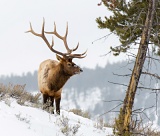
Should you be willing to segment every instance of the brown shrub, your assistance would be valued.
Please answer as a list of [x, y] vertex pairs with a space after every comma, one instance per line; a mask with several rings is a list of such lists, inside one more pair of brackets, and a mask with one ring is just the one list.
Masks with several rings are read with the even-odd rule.
[[18, 103], [22, 105], [26, 102], [30, 102], [34, 104], [39, 104], [40, 96], [42, 94], [38, 93], [35, 95], [32, 94], [26, 91], [25, 90], [25, 85], [14, 85], [10, 84], [8, 85], [0, 84], [0, 100], [2, 100], [9, 97], [14, 98], [16, 99]]
[[70, 110], [69, 111], [69, 112], [73, 112], [75, 114], [83, 117], [86, 118], [90, 119], [91, 117], [91, 116], [88, 111], [83, 111], [79, 109], [72, 109]]

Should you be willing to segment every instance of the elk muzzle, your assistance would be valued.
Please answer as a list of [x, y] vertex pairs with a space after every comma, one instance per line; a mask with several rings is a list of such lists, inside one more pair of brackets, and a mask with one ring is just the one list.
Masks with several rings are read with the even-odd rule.
[[76, 69], [75, 74], [81, 74], [79, 73], [83, 72], [82, 68], [81, 68], [75, 64], [74, 66], [77, 70]]
[[83, 72], [83, 69], [80, 68], [80, 72]]

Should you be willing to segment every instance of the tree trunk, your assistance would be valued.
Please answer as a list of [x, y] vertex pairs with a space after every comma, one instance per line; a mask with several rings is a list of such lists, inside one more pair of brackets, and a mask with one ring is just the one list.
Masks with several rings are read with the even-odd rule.
[[126, 94], [126, 96], [124, 100], [124, 104], [122, 108], [122, 112], [124, 119], [122, 123], [123, 127], [122, 135], [125, 136], [127, 133], [127, 135], [131, 135], [130, 130], [131, 130], [130, 125], [131, 117], [132, 113], [132, 109], [136, 92], [138, 84], [142, 71], [142, 70], [145, 60], [148, 47], [148, 45], [150, 37], [150, 32], [152, 28], [153, 19], [154, 19], [155, 6], [156, 0], [149, 0], [149, 6], [147, 16], [146, 18], [144, 30], [143, 30], [140, 43], [137, 56], [136, 59], [133, 71], [132, 70], [132, 75], [130, 81]]

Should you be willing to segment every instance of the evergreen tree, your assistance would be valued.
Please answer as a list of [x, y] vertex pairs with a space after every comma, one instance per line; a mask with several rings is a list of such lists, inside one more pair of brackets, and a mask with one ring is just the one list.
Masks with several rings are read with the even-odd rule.
[[[96, 21], [98, 23], [98, 27], [101, 29], [108, 29], [113, 33], [119, 36], [119, 40], [121, 44], [120, 46], [115, 47], [111, 47], [111, 48], [114, 53], [114, 55], [118, 55], [122, 52], [126, 52], [131, 46], [132, 44], [137, 45], [137, 43], [140, 39], [142, 34], [142, 32], [145, 26], [145, 22], [148, 10], [148, 8], [149, 0], [131, 0], [127, 2], [129, 0], [102, 0], [103, 3], [112, 14], [112, 15], [108, 17], [106, 15], [103, 20], [101, 17], [97, 18]], [[153, 48], [156, 48], [152, 51], [160, 55], [160, 48], [159, 50], [160, 44], [160, 32], [159, 34], [160, 26], [160, 1], [157, 1], [156, 8], [156, 13], [154, 16], [154, 21], [151, 32], [151, 35], [149, 40], [151, 45], [157, 45]]]
[[[105, 28], [109, 29], [110, 31], [119, 36], [119, 39], [121, 43], [121, 45], [116, 47], [111, 47], [111, 49], [114, 53], [114, 55], [118, 55], [122, 52], [126, 52], [135, 42], [135, 46], [139, 45], [137, 54], [134, 66], [128, 87], [124, 101], [123, 106], [120, 111], [119, 116], [115, 121], [115, 126], [114, 131], [114, 135], [129, 136], [133, 134], [131, 122], [132, 110], [133, 105], [135, 96], [137, 90], [138, 84], [142, 71], [144, 63], [146, 58], [146, 54], [149, 47], [149, 45], [155, 45], [153, 50], [152, 51], [159, 55], [160, 55], [160, 46], [159, 42], [160, 38], [159, 32], [160, 24], [160, 1], [156, 0], [131, 0], [127, 2], [124, 0], [102, 0], [103, 4], [114, 14], [109, 17], [105, 17], [104, 22], [100, 17], [96, 19], [96, 20], [100, 28], [104, 29]], [[136, 43], [141, 42], [138, 44]]]

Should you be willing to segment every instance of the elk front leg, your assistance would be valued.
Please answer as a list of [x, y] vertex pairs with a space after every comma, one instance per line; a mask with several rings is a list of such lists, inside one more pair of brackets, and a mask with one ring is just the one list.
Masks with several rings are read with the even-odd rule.
[[48, 107], [47, 106], [48, 95], [44, 94], [43, 95], [43, 105], [42, 109], [44, 110]]
[[56, 112], [59, 116], [60, 114], [60, 105], [61, 97], [59, 97], [55, 99], [56, 103]]

